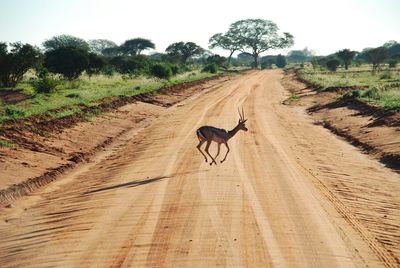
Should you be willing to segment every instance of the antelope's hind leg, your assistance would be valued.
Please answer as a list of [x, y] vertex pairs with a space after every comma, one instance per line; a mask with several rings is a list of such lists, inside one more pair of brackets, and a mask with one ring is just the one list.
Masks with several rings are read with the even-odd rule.
[[207, 143], [205, 149], [205, 150], [207, 154], [212, 160], [210, 164], [210, 167], [214, 162], [216, 166], [217, 164], [215, 160], [211, 155], [208, 150], [210, 146], [211, 142], [212, 141], [207, 141]]
[[204, 157], [205, 158], [205, 162], [208, 162], [207, 159], [206, 155], [202, 152], [201, 148], [202, 144], [206, 141], [199, 140], [199, 145], [198, 143], [197, 148]]

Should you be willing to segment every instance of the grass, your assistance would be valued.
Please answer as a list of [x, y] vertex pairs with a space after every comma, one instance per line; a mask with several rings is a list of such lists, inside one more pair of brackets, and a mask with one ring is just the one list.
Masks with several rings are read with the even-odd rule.
[[117, 75], [110, 77], [99, 75], [91, 78], [84, 76], [74, 81], [69, 81], [61, 80], [61, 84], [57, 86], [56, 91], [50, 94], [34, 94], [34, 90], [29, 79], [25, 79], [15, 87], [21, 89], [27, 94], [32, 95], [32, 98], [20, 102], [14, 105], [7, 105], [0, 102], [0, 126], [4, 121], [22, 119], [33, 115], [48, 114], [55, 118], [60, 118], [81, 112], [85, 107], [94, 107], [100, 104], [104, 99], [125, 96], [131, 96], [143, 93], [155, 93], [161, 88], [178, 84], [185, 82], [199, 80], [214, 76], [217, 74], [204, 73], [197, 70], [186, 73], [179, 74], [168, 81], [151, 78], [141, 77], [131, 78], [127, 76]]
[[15, 145], [11, 142], [7, 140], [4, 140], [0, 139], [0, 147], [2, 147], [13, 148], [14, 146]]
[[371, 71], [371, 66], [363, 65], [363, 66], [351, 68], [348, 70], [340, 69], [336, 72], [329, 72], [325, 70], [314, 70], [311, 68], [305, 68], [299, 71], [299, 76], [309, 82], [318, 87], [322, 91], [328, 88], [335, 87], [359, 87], [364, 89], [358, 89], [345, 93], [342, 97], [351, 97], [370, 102], [389, 110], [395, 110], [400, 111], [400, 69], [386, 69], [373, 75]]
[[400, 83], [400, 70], [388, 70], [372, 75], [371, 69], [364, 66], [361, 67], [351, 68], [348, 70], [340, 69], [336, 72], [329, 72], [325, 70], [314, 70], [311, 68], [305, 68], [299, 71], [300, 77], [313, 84], [319, 87], [323, 90], [330, 87], [338, 87], [359, 86], [363, 87], [384, 85], [390, 83]]

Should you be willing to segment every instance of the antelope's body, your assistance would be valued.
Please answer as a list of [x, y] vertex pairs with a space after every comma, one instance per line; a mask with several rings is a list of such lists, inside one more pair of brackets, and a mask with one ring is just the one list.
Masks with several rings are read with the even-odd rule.
[[[206, 162], [208, 162], [207, 156], [203, 152], [201, 149], [202, 144], [206, 142], [205, 152], [212, 160], [210, 164], [216, 163], [215, 158], [219, 155], [220, 149], [221, 144], [225, 144], [227, 151], [225, 156], [221, 163], [224, 162], [230, 150], [227, 142], [231, 138], [240, 130], [248, 131], [245, 126], [245, 122], [248, 121], [244, 119], [244, 115], [243, 110], [241, 115], [239, 111], [240, 118], [238, 123], [236, 127], [229, 131], [211, 126], [203, 126], [197, 129], [196, 133], [199, 140], [199, 145], [198, 143], [197, 148], [204, 157]], [[213, 159], [208, 150], [211, 142], [215, 142], [218, 146], [218, 150], [216, 155]]]

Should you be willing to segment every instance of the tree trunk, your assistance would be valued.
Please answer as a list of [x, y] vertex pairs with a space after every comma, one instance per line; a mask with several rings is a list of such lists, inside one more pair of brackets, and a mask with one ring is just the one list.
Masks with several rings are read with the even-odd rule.
[[258, 53], [254, 53], [253, 55], [254, 59], [254, 67], [252, 68], [258, 69]]
[[228, 58], [228, 63], [227, 61], [228, 68], [230, 66], [231, 58], [233, 54], [235, 51], [231, 51], [231, 52]]

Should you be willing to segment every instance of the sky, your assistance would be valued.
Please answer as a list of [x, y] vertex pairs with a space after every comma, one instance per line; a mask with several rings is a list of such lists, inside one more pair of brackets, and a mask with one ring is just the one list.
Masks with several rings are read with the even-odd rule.
[[[161, 1], [147, 0], [5, 0], [0, 0], [0, 42], [21, 42], [41, 46], [43, 41], [56, 35], [65, 34], [73, 35], [87, 40], [94, 39], [109, 39], [119, 44], [128, 39], [139, 37], [150, 39], [155, 43], [157, 52], [163, 52], [169, 44], [180, 41], [193, 41], [204, 48], [208, 48], [208, 40], [213, 34], [227, 31], [230, 24], [238, 20], [253, 18], [270, 20], [276, 23], [281, 31], [293, 34], [295, 38], [295, 45], [289, 49], [269, 51], [263, 54], [286, 53], [290, 50], [308, 48], [315, 51], [317, 55], [326, 55], [345, 48], [359, 51], [367, 47], [377, 47], [390, 40], [400, 41], [400, 0], [336, 0], [332, 1], [316, 0], [243, 0], [239, 1], [235, 0], [167, 0]], [[227, 56], [227, 51], [211, 50], [215, 53]]]

